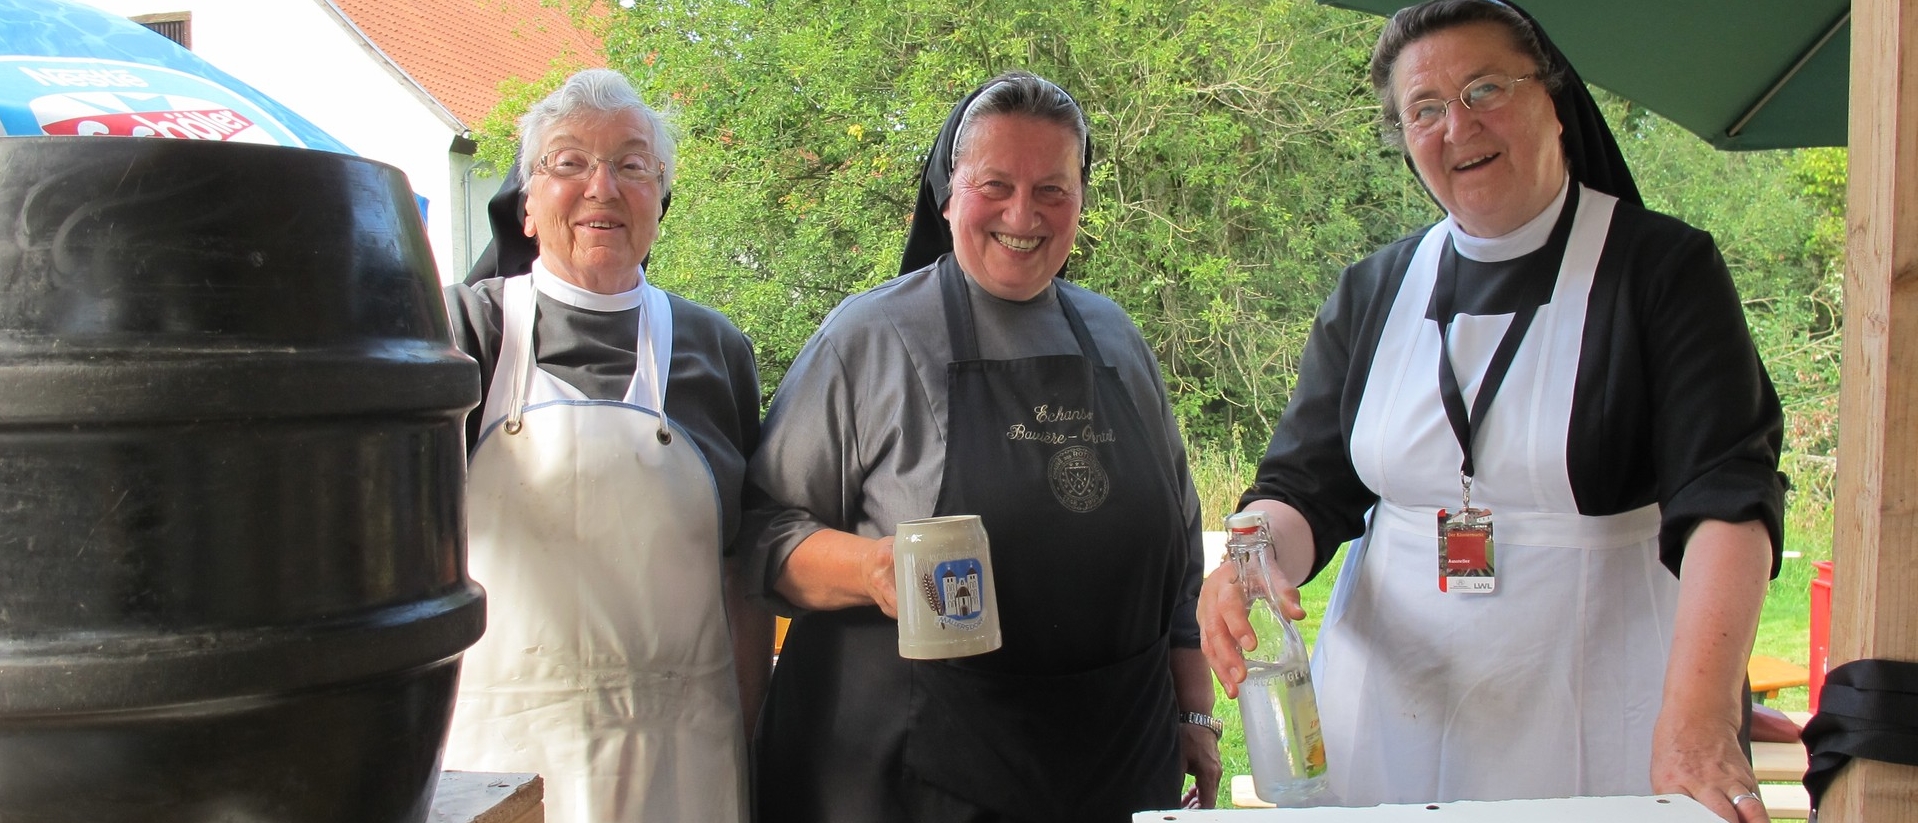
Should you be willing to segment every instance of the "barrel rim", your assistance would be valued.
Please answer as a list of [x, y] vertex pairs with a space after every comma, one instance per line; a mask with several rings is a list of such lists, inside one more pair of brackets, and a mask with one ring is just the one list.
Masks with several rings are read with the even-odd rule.
[[319, 688], [411, 669], [458, 655], [477, 641], [485, 629], [485, 594], [476, 583], [468, 582], [442, 594], [322, 621], [267, 627], [218, 627], [183, 633], [91, 633], [81, 636], [0, 640], [0, 718], [14, 720], [39, 716], [152, 709], [173, 705]]

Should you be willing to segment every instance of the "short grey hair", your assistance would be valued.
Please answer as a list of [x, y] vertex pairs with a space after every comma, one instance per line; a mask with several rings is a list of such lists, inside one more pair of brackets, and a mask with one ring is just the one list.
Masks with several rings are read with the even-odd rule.
[[608, 69], [587, 69], [572, 75], [554, 92], [532, 105], [519, 121], [521, 151], [519, 161], [521, 178], [530, 182], [544, 138], [558, 122], [583, 114], [613, 115], [636, 110], [653, 129], [652, 150], [664, 167], [661, 188], [663, 194], [670, 194], [675, 173], [676, 143], [666, 117], [646, 104], [623, 75]]
[[1073, 98], [1056, 84], [1028, 72], [1012, 71], [1000, 75], [989, 82], [963, 112], [953, 140], [952, 163], [955, 167], [970, 147], [969, 134], [971, 127], [977, 119], [998, 115], [1021, 115], [1056, 123], [1069, 129], [1074, 135], [1081, 153], [1080, 164], [1081, 186], [1088, 184], [1090, 164], [1088, 137], [1089, 129], [1083, 110]]
[[1369, 79], [1381, 106], [1380, 123], [1385, 142], [1402, 149], [1406, 147], [1397, 122], [1401, 102], [1397, 100], [1392, 82], [1397, 60], [1404, 49], [1422, 38], [1456, 27], [1478, 23], [1494, 23], [1506, 30], [1515, 49], [1532, 60], [1537, 67], [1536, 77], [1549, 93], [1556, 94], [1565, 84], [1566, 68], [1550, 58], [1532, 25], [1515, 9], [1497, 0], [1429, 0], [1423, 3], [1402, 9], [1387, 22], [1375, 47], [1371, 61]]

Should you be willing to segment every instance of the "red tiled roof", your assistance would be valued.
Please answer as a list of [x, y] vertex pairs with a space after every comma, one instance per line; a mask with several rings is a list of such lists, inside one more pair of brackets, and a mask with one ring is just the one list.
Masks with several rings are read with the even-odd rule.
[[[333, 0], [336, 6], [393, 62], [469, 128], [474, 128], [499, 101], [498, 85], [506, 79], [536, 80], [551, 70], [557, 57], [569, 68], [604, 67], [599, 37], [576, 28], [564, 9], [547, 7], [538, 0]], [[604, 6], [597, 3], [593, 6], [602, 15]]]

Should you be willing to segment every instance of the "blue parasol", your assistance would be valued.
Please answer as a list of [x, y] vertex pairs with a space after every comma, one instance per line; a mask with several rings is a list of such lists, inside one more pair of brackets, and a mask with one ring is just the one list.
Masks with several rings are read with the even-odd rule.
[[294, 112], [164, 37], [122, 17], [69, 0], [0, 0], [0, 136], [106, 135], [248, 142], [356, 154], [349, 148]]

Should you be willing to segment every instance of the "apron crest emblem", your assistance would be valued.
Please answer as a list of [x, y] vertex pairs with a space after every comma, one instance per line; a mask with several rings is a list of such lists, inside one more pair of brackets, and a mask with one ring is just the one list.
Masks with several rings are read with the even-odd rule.
[[1067, 509], [1076, 513], [1087, 513], [1099, 508], [1106, 499], [1110, 490], [1110, 481], [1094, 450], [1085, 445], [1074, 445], [1061, 450], [1051, 458], [1048, 470], [1051, 489], [1059, 503]]

